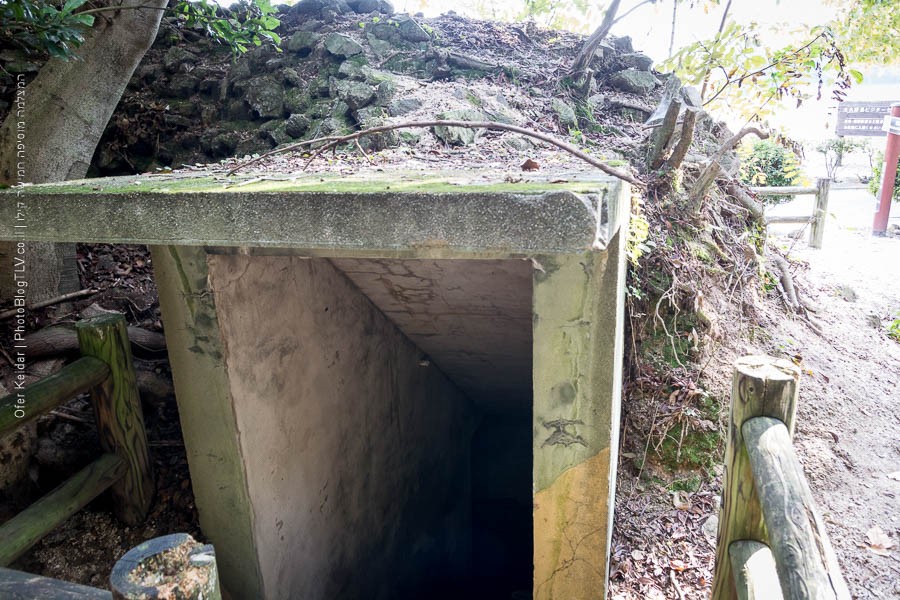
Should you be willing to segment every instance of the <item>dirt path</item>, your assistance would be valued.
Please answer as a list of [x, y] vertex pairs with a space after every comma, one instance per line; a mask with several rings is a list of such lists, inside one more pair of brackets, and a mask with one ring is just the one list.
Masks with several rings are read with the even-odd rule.
[[[725, 400], [729, 393], [732, 362], [740, 355], [762, 353], [798, 361], [803, 370], [795, 443], [854, 599], [900, 598], [900, 443], [900, 343], [889, 338], [887, 327], [900, 311], [900, 238], [874, 238], [869, 234], [875, 201], [864, 189], [834, 189], [822, 250], [808, 249], [806, 232], [799, 238], [787, 237], [796, 226], [770, 228], [770, 239], [794, 260], [793, 272], [800, 295], [817, 310], [814, 316], [823, 331], [819, 336], [803, 318], [791, 316], [772, 295], [758, 304], [755, 317], [713, 352], [704, 384]], [[709, 599], [713, 574], [715, 537], [722, 469], [715, 466], [716, 479], [703, 481], [695, 492], [678, 496], [670, 476], [653, 471], [652, 459], [642, 468], [635, 468], [652, 448], [625, 448], [619, 471], [609, 599], [616, 600]], [[813, 200], [806, 198], [772, 211], [783, 214], [808, 214]], [[870, 548], [869, 533], [874, 528], [884, 532], [886, 549]], [[635, 435], [626, 420], [625, 443]]]
[[[826, 226], [825, 243], [822, 250], [810, 250], [803, 241], [794, 245], [790, 256], [807, 264], [796, 275], [802, 290], [814, 305], [824, 333], [820, 336], [799, 320], [784, 320], [773, 332], [772, 346], [789, 355], [800, 355], [805, 373], [802, 384], [796, 445], [851, 590], [855, 598], [900, 598], [900, 519], [898, 497], [900, 485], [900, 343], [889, 338], [886, 328], [900, 313], [900, 238], [874, 238], [868, 233], [874, 202], [863, 189], [838, 192], [830, 209], [834, 216]], [[876, 527], [889, 536], [894, 546], [880, 556], [869, 545], [868, 532]]]

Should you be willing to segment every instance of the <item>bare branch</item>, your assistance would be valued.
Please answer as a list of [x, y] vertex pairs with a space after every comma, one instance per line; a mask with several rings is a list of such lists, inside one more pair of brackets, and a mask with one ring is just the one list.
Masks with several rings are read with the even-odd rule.
[[705, 168], [698, 177], [690, 194], [690, 199], [696, 207], [709, 187], [721, 171], [721, 166], [720, 162], [724, 155], [733, 149], [736, 144], [745, 136], [752, 133], [761, 139], [769, 138], [769, 134], [751, 126], [742, 129], [726, 141], [709, 160]]
[[[95, 294], [99, 291], [92, 289], [83, 289], [78, 291], [72, 292], [65, 294], [29, 305], [26, 308], [30, 310], [34, 310], [67, 301]], [[0, 321], [8, 319], [16, 315], [19, 309], [13, 308], [0, 313]]]
[[629, 172], [613, 167], [587, 154], [578, 148], [549, 135], [519, 126], [487, 121], [431, 120], [433, 121], [417, 121], [383, 125], [340, 136], [329, 136], [306, 140], [271, 151], [253, 159], [240, 163], [226, 173], [231, 175], [270, 156], [322, 143], [321, 147], [317, 149], [312, 158], [343, 143], [354, 141], [362, 137], [404, 128], [451, 127], [508, 131], [536, 139], [557, 147], [608, 174], [642, 189], [647, 186]]
[[613, 0], [605, 12], [603, 20], [600, 26], [595, 30], [584, 44], [578, 53], [569, 72], [570, 76], [574, 79], [579, 79], [587, 70], [599, 44], [605, 39], [616, 20], [615, 18], [622, 0]]
[[750, 194], [746, 192], [736, 180], [729, 178], [722, 186], [727, 193], [742, 205], [749, 212], [753, 219], [760, 227], [764, 232], [766, 227], [766, 221], [762, 206]]

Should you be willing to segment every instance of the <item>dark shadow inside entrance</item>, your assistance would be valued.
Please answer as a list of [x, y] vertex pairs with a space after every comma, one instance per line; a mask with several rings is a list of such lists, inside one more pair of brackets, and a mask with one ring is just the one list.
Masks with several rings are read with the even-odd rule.
[[[425, 598], [518, 599], [531, 597], [533, 570], [532, 469], [532, 266], [526, 260], [455, 260], [331, 259], [332, 263], [348, 277], [362, 293], [422, 351], [422, 364], [432, 364], [443, 372], [470, 402], [471, 427], [458, 433], [457, 440], [469, 448], [458, 456], [469, 463], [464, 469], [454, 467], [452, 471], [470, 473], [463, 490], [454, 485], [453, 497], [439, 498], [429, 491], [427, 481], [421, 481], [420, 502], [445, 504], [449, 507], [462, 500], [470, 508], [469, 531], [463, 537], [470, 543], [467, 573], [453, 572], [430, 562], [412, 581], [398, 582], [397, 594], [402, 598]], [[452, 553], [459, 543], [459, 535], [434, 540], [434, 545]], [[422, 398], [423, 410], [428, 410], [429, 398]], [[442, 532], [438, 523], [428, 529]], [[420, 553], [410, 548], [410, 558]]]
[[495, 598], [530, 598], [532, 586], [533, 531], [532, 524], [532, 445], [530, 399], [526, 414], [487, 414], [474, 435], [472, 449], [472, 506], [473, 542], [472, 597]]

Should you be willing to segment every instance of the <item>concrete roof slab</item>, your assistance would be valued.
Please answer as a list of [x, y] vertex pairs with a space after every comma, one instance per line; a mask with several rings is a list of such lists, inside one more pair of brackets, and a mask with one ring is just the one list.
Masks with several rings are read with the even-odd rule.
[[456, 257], [497, 258], [603, 250], [617, 223], [609, 217], [621, 194], [621, 183], [611, 178], [575, 176], [570, 180], [538, 178], [512, 183], [466, 173], [467, 177], [395, 173], [372, 176], [305, 175], [275, 182], [254, 177], [224, 182], [211, 177], [161, 176], [98, 179], [24, 187], [0, 192], [0, 240], [68, 241], [221, 247], [293, 249], [312, 256]]

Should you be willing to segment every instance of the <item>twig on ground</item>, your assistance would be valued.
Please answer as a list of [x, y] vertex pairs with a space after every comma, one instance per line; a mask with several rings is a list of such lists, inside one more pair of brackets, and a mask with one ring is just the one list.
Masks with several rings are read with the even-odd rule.
[[[91, 289], [85, 289], [65, 294], [43, 301], [34, 303], [26, 306], [27, 309], [34, 310], [42, 308], [70, 300], [95, 294], [99, 290]], [[19, 312], [20, 308], [13, 308], [0, 313], [0, 321], [5, 320], [14, 316]]]
[[780, 273], [779, 283], [783, 287], [786, 303], [791, 310], [795, 312], [799, 311], [801, 307], [797, 297], [796, 291], [787, 261], [775, 252], [770, 254], [770, 258]]
[[589, 155], [572, 145], [557, 139], [553, 136], [518, 126], [488, 121], [431, 120], [390, 124], [370, 128], [341, 136], [328, 136], [303, 141], [279, 148], [237, 165], [226, 173], [231, 175], [270, 156], [322, 143], [313, 155], [307, 165], [320, 154], [330, 149], [334, 149], [341, 144], [356, 140], [362, 137], [405, 128], [451, 127], [508, 131], [536, 139], [552, 145], [611, 175], [642, 189], [646, 187], [645, 183], [626, 171], [613, 167]]
[[670, 580], [679, 599], [680, 600], [685, 600], [684, 594], [678, 583], [676, 578], [674, 569], [670, 569], [669, 572]]
[[358, 139], [354, 139], [354, 143], [357, 149], [367, 160], [370, 164], [374, 163], [373, 159], [367, 154], [360, 144]]
[[81, 417], [64, 412], [58, 409], [51, 410], [49, 414], [62, 419], [84, 424], [89, 424], [93, 422], [92, 420]]

